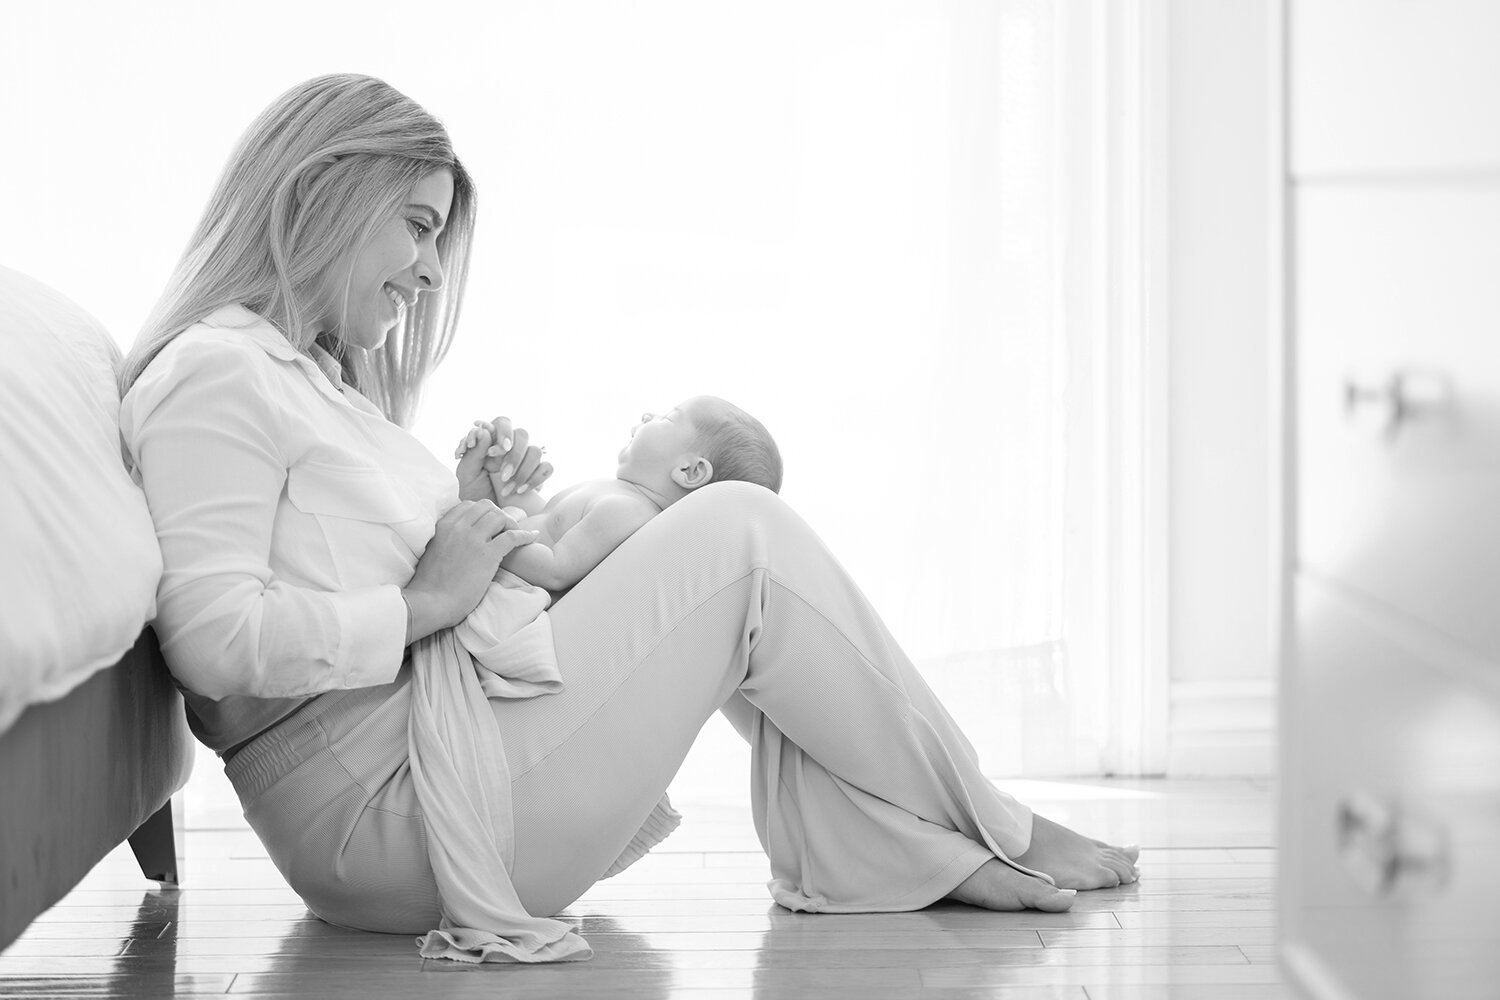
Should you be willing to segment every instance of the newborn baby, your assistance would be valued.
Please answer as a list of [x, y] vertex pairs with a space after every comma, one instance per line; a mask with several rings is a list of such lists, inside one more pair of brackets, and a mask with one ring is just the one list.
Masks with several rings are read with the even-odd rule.
[[[644, 523], [673, 503], [708, 483], [728, 480], [753, 482], [779, 493], [783, 469], [777, 446], [762, 424], [745, 411], [717, 397], [697, 395], [663, 415], [643, 414], [619, 456], [615, 478], [589, 480], [566, 488], [544, 503], [535, 493], [507, 498], [517, 506], [505, 508], [519, 521], [519, 528], [539, 532], [536, 542], [519, 547], [502, 559], [501, 568], [553, 593], [568, 590]], [[458, 446], [460, 480], [469, 478], [483, 464], [492, 444], [493, 426], [478, 420]], [[501, 480], [492, 474], [496, 495], [501, 496]]]

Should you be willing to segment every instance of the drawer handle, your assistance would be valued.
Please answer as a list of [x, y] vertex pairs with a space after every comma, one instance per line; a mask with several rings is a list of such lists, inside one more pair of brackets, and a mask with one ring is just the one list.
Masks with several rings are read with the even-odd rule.
[[1364, 890], [1379, 898], [1436, 893], [1447, 883], [1450, 865], [1447, 838], [1440, 827], [1418, 820], [1363, 792], [1353, 792], [1339, 802], [1337, 820], [1339, 854], [1347, 871]]
[[1449, 380], [1439, 373], [1417, 369], [1395, 370], [1382, 380], [1371, 383], [1348, 375], [1344, 381], [1344, 408], [1346, 416], [1354, 419], [1361, 412], [1373, 410], [1382, 415], [1386, 440], [1394, 440], [1402, 426], [1421, 416], [1436, 414], [1448, 408], [1452, 394]]

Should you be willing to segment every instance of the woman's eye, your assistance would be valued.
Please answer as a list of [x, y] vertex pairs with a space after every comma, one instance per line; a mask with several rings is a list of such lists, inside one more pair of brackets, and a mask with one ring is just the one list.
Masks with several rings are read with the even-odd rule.
[[414, 233], [418, 239], [425, 237], [427, 233], [431, 231], [429, 227], [416, 220], [409, 220], [409, 223]]

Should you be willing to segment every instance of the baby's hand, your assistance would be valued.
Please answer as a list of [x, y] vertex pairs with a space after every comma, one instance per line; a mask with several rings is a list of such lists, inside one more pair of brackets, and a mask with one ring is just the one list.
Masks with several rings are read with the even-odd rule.
[[455, 471], [460, 487], [460, 498], [465, 499], [496, 499], [485, 464], [493, 437], [490, 425], [483, 421], [477, 421], [455, 448], [455, 458], [459, 460]]

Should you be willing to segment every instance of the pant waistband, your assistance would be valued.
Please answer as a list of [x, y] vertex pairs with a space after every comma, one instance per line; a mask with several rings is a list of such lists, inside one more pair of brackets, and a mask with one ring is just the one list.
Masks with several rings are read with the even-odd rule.
[[394, 682], [374, 687], [328, 692], [313, 699], [286, 718], [253, 739], [225, 762], [225, 773], [246, 805], [327, 743], [327, 732], [338, 730], [341, 721], [352, 716], [362, 717], [391, 697], [394, 691], [409, 680], [409, 660], [403, 663]]

